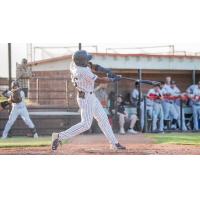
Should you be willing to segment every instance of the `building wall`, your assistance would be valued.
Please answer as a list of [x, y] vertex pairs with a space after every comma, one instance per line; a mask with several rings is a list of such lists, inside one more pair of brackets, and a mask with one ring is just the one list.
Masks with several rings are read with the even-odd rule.
[[[142, 72], [142, 79], [164, 81], [166, 76], [171, 76], [173, 80], [177, 81], [177, 85], [183, 92], [192, 82], [192, 70], [196, 70], [200, 70], [200, 57], [168, 57], [144, 55], [142, 56], [129, 56], [119, 55], [117, 56], [105, 54], [95, 54], [92, 62], [99, 63], [103, 66], [108, 68], [112, 68], [114, 73], [123, 75], [128, 77], [137, 78], [137, 69], [141, 68]], [[66, 56], [68, 57], [55, 58], [51, 60], [38, 61], [38, 62], [29, 64], [32, 68], [32, 76], [34, 77], [29, 80], [29, 91], [28, 95], [31, 102], [37, 105], [61, 107], [65, 107], [69, 108], [73, 107], [77, 107], [76, 98], [76, 90], [71, 82], [69, 68], [71, 60], [71, 56]], [[113, 91], [124, 94], [130, 93], [134, 86], [134, 82], [132, 81], [123, 80], [118, 83], [118, 91], [114, 84], [109, 84], [108, 88], [108, 92]], [[151, 86], [146, 85], [142, 85], [142, 90], [145, 94]], [[200, 78], [198, 71], [197, 71], [196, 80]], [[103, 74], [99, 74], [100, 76]]]
[[[69, 70], [62, 71], [58, 70], [59, 71], [34, 71], [34, 76], [29, 82], [29, 93], [28, 95], [30, 100], [33, 104], [46, 106], [50, 106], [72, 108], [77, 108], [76, 95], [76, 90], [71, 81], [70, 74]], [[173, 81], [174, 79], [177, 83], [177, 85], [183, 93], [188, 86], [192, 84], [192, 71], [186, 70], [143, 70], [142, 73], [142, 78], [144, 79], [151, 80], [164, 81], [166, 76], [171, 76]], [[127, 80], [121, 80], [118, 84], [118, 93], [125, 95], [131, 92], [134, 86], [135, 82]], [[117, 74], [120, 74], [125, 77], [137, 78], [137, 70], [122, 70], [124, 69], [116, 70], [113, 71]], [[117, 92], [116, 89], [115, 84], [112, 83], [108, 85], [108, 94], [112, 91]], [[142, 85], [142, 90], [144, 94], [152, 87], [147, 85]], [[197, 81], [200, 77], [200, 74], [198, 72], [196, 77]], [[102, 73], [97, 75], [102, 76]]]
[[[110, 54], [104, 54], [98, 53], [100, 54], [93, 54], [93, 58], [91, 62], [100, 64], [103, 66], [107, 68], [118, 69], [144, 69], [148, 70], [152, 69], [157, 70], [200, 70], [200, 56], [193, 57], [191, 56], [172, 56], [156, 55], [152, 55], [144, 54], [136, 55]], [[33, 66], [32, 70], [41, 71], [46, 71], [65, 70], [69, 69], [70, 64], [71, 60], [71, 56], [65, 56], [59, 58], [59, 57], [28, 64], [29, 66]]]
[[104, 66], [109, 67], [107, 68], [121, 69], [119, 68], [128, 69], [144, 69], [165, 70], [200, 70], [200, 56], [199, 58], [177, 57], [168, 57], [156, 56], [156, 57], [148, 55], [140, 56], [123, 56], [125, 57], [119, 56], [104, 56], [104, 57], [97, 55], [99, 56], [94, 56], [93, 62], [100, 63]]
[[8, 78], [0, 78], [0, 96], [1, 94], [4, 90], [8, 89], [9, 85], [9, 83]]
[[67, 71], [42, 71], [34, 72], [34, 76], [33, 78], [29, 80], [29, 88], [28, 97], [29, 99], [33, 104], [47, 106], [68, 107], [77, 107], [77, 104], [75, 100], [76, 90], [71, 81], [69, 70], [65, 70]]

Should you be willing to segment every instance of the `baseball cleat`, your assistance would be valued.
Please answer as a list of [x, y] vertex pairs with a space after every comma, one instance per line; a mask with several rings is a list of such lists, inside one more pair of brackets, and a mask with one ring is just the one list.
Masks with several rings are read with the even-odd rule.
[[125, 132], [124, 128], [120, 128], [120, 134], [125, 134]]
[[38, 139], [39, 137], [37, 133], [35, 133], [33, 137], [35, 138], [33, 139]]
[[6, 136], [2, 136], [1, 139], [3, 140], [8, 138]]
[[57, 133], [53, 133], [52, 136], [52, 142], [51, 147], [52, 151], [56, 151], [58, 147], [61, 143], [61, 141], [59, 141], [59, 134]]
[[157, 134], [160, 133], [160, 131], [156, 129], [151, 132]]
[[126, 148], [127, 147], [123, 146], [119, 143], [113, 145], [112, 144], [111, 149], [116, 150], [125, 150]]
[[138, 132], [133, 129], [128, 129], [128, 133], [134, 134], [138, 134]]

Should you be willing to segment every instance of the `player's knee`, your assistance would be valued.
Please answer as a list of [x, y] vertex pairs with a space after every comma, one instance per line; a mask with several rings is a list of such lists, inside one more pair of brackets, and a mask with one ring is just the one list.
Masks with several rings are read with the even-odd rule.
[[174, 119], [178, 120], [179, 116], [180, 115], [176, 114], [174, 115]]
[[131, 118], [129, 119], [134, 120], [138, 120], [138, 119], [137, 115], [131, 115]]
[[119, 120], [124, 120], [125, 118], [126, 117], [122, 114], [118, 114], [119, 118]]
[[91, 125], [91, 123], [84, 123], [82, 127], [84, 131], [86, 131], [90, 129]]

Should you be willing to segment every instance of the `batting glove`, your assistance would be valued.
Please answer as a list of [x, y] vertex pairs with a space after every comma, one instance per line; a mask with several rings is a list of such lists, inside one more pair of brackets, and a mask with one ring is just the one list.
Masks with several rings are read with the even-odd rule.
[[112, 82], [120, 81], [121, 80], [121, 76], [119, 75], [117, 75], [113, 78], [110, 78], [108, 79]]

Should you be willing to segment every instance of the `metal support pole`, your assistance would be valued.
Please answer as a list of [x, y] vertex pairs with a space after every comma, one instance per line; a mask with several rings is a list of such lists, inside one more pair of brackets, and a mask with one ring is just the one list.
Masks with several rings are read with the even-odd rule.
[[37, 104], [39, 104], [39, 79], [37, 77], [36, 82], [36, 89], [37, 93], [36, 94]]
[[8, 65], [9, 79], [9, 90], [11, 90], [12, 76], [12, 69], [11, 54], [11, 43], [8, 43]]
[[183, 102], [180, 98], [180, 129], [182, 133], [183, 130]]
[[[66, 97], [66, 102], [69, 109], [69, 98], [70, 98], [68, 94], [68, 80], [66, 78], [65, 83], [65, 89], [66, 95], [65, 93]], [[71, 95], [71, 94], [70, 93], [70, 95]]]
[[[9, 90], [11, 90], [12, 76], [12, 64], [11, 53], [12, 55], [11, 48], [11, 43], [8, 43], [8, 66], [9, 80]], [[9, 113], [10, 113], [12, 108], [11, 104], [9, 104]]]
[[116, 126], [115, 125], [117, 121], [117, 111], [118, 107], [117, 102], [117, 98], [119, 94], [118, 93], [118, 82], [117, 82], [115, 83], [114, 84], [114, 89], [115, 95], [114, 100], [115, 98], [114, 103], [114, 108], [115, 112], [113, 118], [113, 128], [115, 132], [116, 130]]
[[[137, 105], [137, 112], [139, 120], [140, 123], [141, 121], [141, 108], [140, 110], [141, 102], [141, 84], [139, 81], [139, 88], [138, 86], [139, 94]], [[138, 79], [141, 80], [142, 78], [142, 74], [141, 69], [138, 69]], [[141, 130], [142, 128], [140, 124], [139, 122], [139, 131], [143, 131]]]
[[192, 78], [193, 84], [196, 84], [196, 71], [194, 69], [192, 72]]
[[82, 48], [82, 44], [80, 42], [78, 45], [79, 50], [83, 49]]
[[147, 131], [147, 115], [146, 102], [146, 96], [144, 96], [144, 133], [148, 132]]

